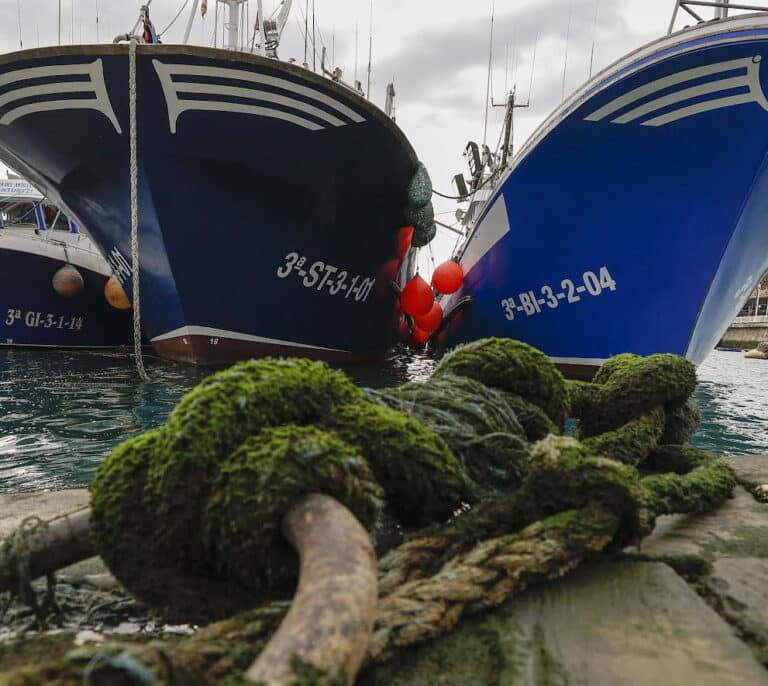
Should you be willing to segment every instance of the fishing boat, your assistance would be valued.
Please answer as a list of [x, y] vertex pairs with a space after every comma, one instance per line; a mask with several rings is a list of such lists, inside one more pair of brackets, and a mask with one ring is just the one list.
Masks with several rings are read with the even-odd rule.
[[[768, 267], [768, 14], [763, 11], [729, 17], [729, 3], [677, 1], [668, 35], [625, 56], [580, 87], [553, 112], [514, 156], [486, 154], [472, 143], [467, 153], [475, 168], [465, 195], [471, 202], [464, 215], [468, 235], [455, 256], [466, 275], [463, 289], [443, 302], [448, 323], [438, 338], [446, 346], [489, 336], [513, 336], [544, 350], [571, 375], [588, 377], [607, 359], [616, 353], [676, 353], [700, 364], [716, 345]], [[680, 9], [694, 15], [697, 24], [672, 33]], [[702, 21], [694, 7], [715, 4], [715, 20]]]
[[127, 298], [112, 274], [111, 268], [92, 242], [78, 227], [53, 208], [45, 205], [42, 194], [22, 178], [0, 179], [0, 347], [101, 348], [129, 345], [132, 340], [132, 319]]
[[[395, 333], [393, 311], [396, 292], [374, 286], [382, 270], [396, 255], [400, 230], [407, 224], [408, 188], [419, 167], [412, 147], [389, 114], [370, 103], [359, 83], [348, 85], [339, 69], [320, 64], [321, 71], [279, 59], [278, 50], [291, 3], [287, 0], [272, 19], [260, 10], [253, 35], [246, 26], [245, 0], [219, 0], [228, 42], [223, 49], [186, 45], [199, 5], [193, 2], [184, 45], [159, 44], [145, 5], [136, 28], [112, 44], [54, 47], [13, 53], [0, 58], [0, 158], [10, 162], [88, 231], [133, 299], [139, 294], [141, 325], [159, 356], [196, 364], [220, 364], [260, 354], [293, 354], [354, 360], [384, 355]], [[135, 294], [133, 270], [139, 275]]]

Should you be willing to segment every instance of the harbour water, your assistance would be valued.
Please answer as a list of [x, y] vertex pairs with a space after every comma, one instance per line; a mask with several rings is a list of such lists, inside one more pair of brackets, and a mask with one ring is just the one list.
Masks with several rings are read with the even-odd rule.
[[[119, 441], [161, 424], [183, 394], [199, 382], [210, 370], [172, 364], [151, 357], [147, 362], [153, 380], [147, 384], [139, 383], [129, 357], [123, 353], [84, 353], [12, 350], [0, 352], [0, 493], [82, 486], [88, 483], [99, 463]], [[768, 361], [744, 359], [740, 353], [715, 351], [699, 370], [700, 383], [696, 396], [702, 406], [703, 422], [693, 443], [702, 448], [724, 454], [768, 453]], [[385, 365], [347, 368], [357, 383], [375, 388], [428, 377], [436, 362], [428, 357], [397, 349]]]

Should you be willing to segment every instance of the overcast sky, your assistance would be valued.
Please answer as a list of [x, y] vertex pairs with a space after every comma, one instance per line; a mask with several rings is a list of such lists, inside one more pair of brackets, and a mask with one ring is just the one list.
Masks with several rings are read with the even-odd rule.
[[[449, 192], [451, 177], [465, 168], [461, 154], [468, 139], [483, 142], [485, 101], [489, 49], [491, 0], [374, 0], [372, 100], [382, 106], [387, 82], [394, 81], [397, 94], [397, 121], [430, 171], [436, 188]], [[526, 100], [530, 92], [530, 108], [516, 111], [515, 136], [518, 147], [561, 100], [588, 78], [592, 53], [595, 72], [639, 46], [666, 33], [674, 0], [496, 0], [492, 88], [495, 101], [503, 103], [505, 90], [516, 83], [519, 97]], [[369, 0], [314, 0], [319, 51], [321, 39], [348, 81], [354, 80], [356, 29], [358, 36], [358, 78], [365, 83], [369, 40]], [[141, 3], [128, 0], [61, 0], [61, 43], [95, 42], [108, 40], [133, 28]], [[0, 49], [4, 51], [55, 44], [58, 39], [58, 0], [0, 0]], [[295, 57], [300, 63], [304, 58], [303, 20], [306, 0], [297, 0], [279, 52], [282, 59]], [[150, 13], [158, 31], [163, 31], [184, 4], [184, 0], [153, 0]], [[212, 46], [215, 26], [215, 0], [209, 0], [209, 12], [204, 22], [197, 17], [190, 42]], [[180, 42], [193, 0], [187, 0], [187, 8], [162, 38], [166, 43]], [[487, 139], [492, 148], [496, 146], [504, 113], [502, 107], [490, 111]], [[444, 221], [451, 222], [452, 203], [443, 200], [435, 203]], [[280, 0], [264, 0], [265, 13], [273, 12]], [[248, 0], [251, 21], [256, 15], [257, 0]], [[437, 250], [442, 253], [452, 240], [444, 235]]]

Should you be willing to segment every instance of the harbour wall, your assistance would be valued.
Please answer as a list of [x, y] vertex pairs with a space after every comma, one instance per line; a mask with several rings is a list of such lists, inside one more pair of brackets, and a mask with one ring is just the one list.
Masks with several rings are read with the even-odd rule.
[[719, 344], [720, 347], [729, 347], [754, 348], [760, 343], [768, 340], [768, 316], [754, 316], [750, 317], [740, 317], [735, 320], [729, 328], [722, 339]]

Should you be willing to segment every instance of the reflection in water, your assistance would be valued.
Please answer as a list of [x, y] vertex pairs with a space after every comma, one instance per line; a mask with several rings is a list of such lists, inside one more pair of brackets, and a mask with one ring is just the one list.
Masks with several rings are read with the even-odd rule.
[[[152, 382], [139, 384], [129, 357], [122, 353], [86, 353], [0, 350], [0, 492], [81, 486], [89, 481], [97, 465], [119, 441], [160, 425], [184, 393], [212, 371], [174, 364], [154, 358], [149, 360]], [[715, 352], [700, 369], [701, 383], [696, 395], [703, 407], [704, 421], [694, 443], [719, 453], [768, 452], [768, 363], [760, 360], [746, 360], [738, 353]], [[373, 388], [428, 378], [436, 363], [429, 356], [413, 354], [403, 348], [396, 348], [384, 365], [353, 366], [344, 368], [359, 384]]]

